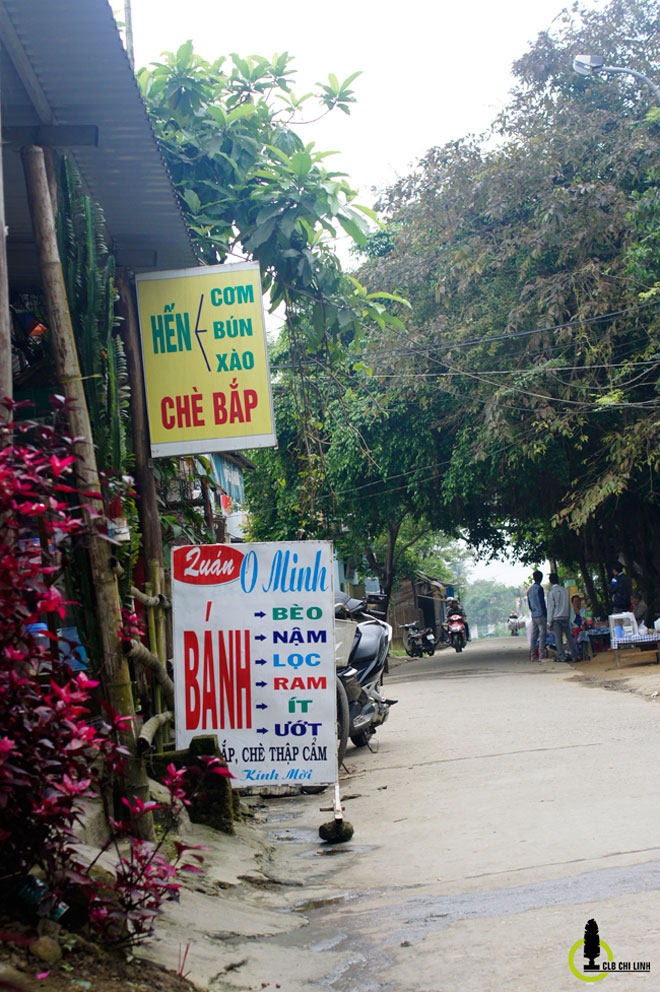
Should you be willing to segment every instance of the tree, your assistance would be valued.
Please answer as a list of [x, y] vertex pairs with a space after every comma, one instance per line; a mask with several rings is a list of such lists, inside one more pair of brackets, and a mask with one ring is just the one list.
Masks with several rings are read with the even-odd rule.
[[[387, 311], [386, 304], [403, 302], [392, 294], [368, 293], [356, 279], [344, 273], [334, 252], [334, 239], [341, 228], [358, 244], [365, 244], [375, 212], [355, 202], [355, 194], [342, 174], [325, 170], [325, 154], [300, 139], [300, 112], [309, 99], [318, 99], [324, 113], [336, 108], [348, 113], [354, 98], [350, 87], [357, 74], [340, 83], [333, 75], [313, 93], [298, 99], [291, 89], [290, 57], [285, 53], [269, 62], [261, 57], [220, 59], [210, 65], [195, 55], [190, 41], [155, 66], [140, 71], [138, 78], [200, 256], [206, 263], [217, 263], [237, 254], [258, 259], [272, 310], [283, 304], [286, 318], [274, 363], [279, 453], [260, 452], [254, 457], [261, 474], [253, 473], [247, 485], [255, 538], [341, 536], [335, 497], [357, 492], [354, 469], [362, 483], [365, 469], [373, 479], [372, 492], [378, 488], [378, 458], [386, 472], [390, 455], [373, 456], [364, 432], [377, 430], [372, 389], [362, 394], [366, 378], [351, 356], [369, 327], [404, 327], [400, 320]], [[405, 509], [383, 504], [378, 525], [368, 526], [369, 538], [387, 526], [390, 546], [382, 566], [384, 587], [392, 588], [394, 545], [404, 518], [415, 506], [410, 499]]]
[[468, 615], [470, 623], [478, 625], [480, 629], [499, 623], [504, 623], [512, 610], [517, 609], [517, 601], [521, 593], [520, 589], [488, 580], [476, 580], [468, 585], [467, 590], [464, 596], [463, 604]]
[[339, 342], [362, 337], [365, 320], [385, 321], [383, 305], [367, 297], [358, 284], [344, 274], [334, 251], [334, 240], [340, 228], [354, 241], [364, 244], [374, 212], [355, 202], [356, 194], [341, 173], [328, 171], [323, 164], [329, 153], [316, 151], [312, 142], [306, 145], [298, 134], [301, 110], [314, 97], [326, 113], [337, 108], [348, 114], [355, 97], [350, 87], [358, 72], [340, 83], [333, 74], [313, 92], [298, 99], [291, 88], [291, 58], [286, 52], [270, 61], [256, 56], [244, 59], [235, 54], [209, 63], [194, 54], [190, 40], [160, 63], [140, 70], [138, 80], [200, 257], [207, 264], [218, 264], [233, 255], [259, 260], [265, 289], [269, 290], [272, 309], [284, 303], [288, 323], [297, 327], [309, 350], [337, 358], [342, 354]]
[[640, 290], [652, 291], [657, 274], [655, 182], [658, 147], [657, 114], [646, 119], [648, 93], [623, 77], [584, 81], [571, 70], [575, 51], [601, 51], [608, 61], [657, 75], [660, 65], [660, 41], [655, 30], [660, 6], [651, 0], [631, 5], [616, 1], [602, 11], [567, 11], [551, 33], [543, 33], [513, 68], [519, 81], [511, 101], [494, 126], [498, 144], [471, 138], [429, 151], [417, 170], [386, 192], [381, 201], [394, 242], [363, 266], [361, 278], [407, 296], [414, 310], [405, 335], [368, 343], [364, 353], [375, 374], [401, 377], [393, 388], [416, 396], [421, 420], [432, 423], [450, 438], [451, 459], [438, 487], [437, 499], [455, 508], [455, 517], [475, 545], [497, 550], [507, 538], [529, 563], [545, 555], [579, 563], [585, 576], [592, 564], [622, 554], [639, 569], [639, 580], [649, 589], [660, 590], [660, 509], [654, 481], [660, 458], [658, 312], [656, 295], [640, 299]]
[[333, 540], [344, 555], [368, 562], [371, 573], [378, 576], [383, 594], [389, 598], [397, 573], [405, 574], [406, 553], [450, 521], [438, 513], [433, 498], [438, 483], [433, 474], [442, 440], [431, 432], [414, 429], [415, 412], [402, 397], [385, 397], [378, 382], [360, 367], [333, 371], [317, 367], [313, 377], [296, 376], [297, 365], [291, 361], [292, 352], [283, 340], [273, 358], [276, 378], [275, 405], [279, 445], [277, 451], [261, 451], [252, 456], [259, 470], [246, 478], [246, 497], [253, 539], [323, 538]]

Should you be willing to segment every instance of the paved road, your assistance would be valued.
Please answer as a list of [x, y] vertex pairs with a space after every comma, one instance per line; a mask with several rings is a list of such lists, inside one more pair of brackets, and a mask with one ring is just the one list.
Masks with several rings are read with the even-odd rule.
[[[608, 988], [629, 992], [660, 988], [660, 797], [657, 774], [660, 745], [660, 707], [639, 697], [584, 683], [575, 669], [556, 663], [529, 663], [525, 639], [506, 638], [472, 643], [461, 656], [445, 649], [439, 656], [395, 667], [385, 688], [400, 700], [380, 734], [377, 754], [349, 748], [346, 763], [352, 774], [342, 782], [347, 816], [356, 827], [353, 841], [335, 854], [323, 853], [315, 833], [325, 814], [319, 812], [319, 797], [297, 797], [269, 802], [270, 834], [275, 850], [269, 872], [292, 884], [272, 898], [275, 911], [295, 913], [299, 928], [236, 944], [237, 969], [224, 972], [212, 989], [280, 988], [289, 992], [329, 989], [340, 992], [561, 992], [585, 986], [568, 968], [569, 949], [584, 936], [585, 922], [593, 917], [616, 962], [650, 962], [652, 973], [602, 975]], [[580, 971], [585, 961], [579, 947], [574, 962]]]

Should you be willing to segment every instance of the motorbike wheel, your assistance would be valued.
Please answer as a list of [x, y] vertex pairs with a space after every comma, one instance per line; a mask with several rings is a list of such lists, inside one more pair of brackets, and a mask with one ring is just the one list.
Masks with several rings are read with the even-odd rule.
[[358, 734], [351, 736], [351, 741], [355, 747], [366, 747], [376, 731], [372, 728], [368, 728], [368, 729]]
[[350, 723], [349, 704], [346, 691], [340, 679], [336, 677], [337, 715], [337, 758], [338, 766], [341, 766], [344, 759], [347, 747]]
[[454, 641], [454, 646], [457, 653], [461, 653], [463, 645], [460, 639], [456, 638]]
[[431, 648], [433, 649], [428, 649], [426, 652], [428, 656], [433, 656], [435, 653], [435, 647]]

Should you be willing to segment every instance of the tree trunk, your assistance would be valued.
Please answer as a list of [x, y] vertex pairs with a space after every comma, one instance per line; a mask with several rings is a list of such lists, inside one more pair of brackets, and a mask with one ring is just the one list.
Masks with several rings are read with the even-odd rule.
[[381, 586], [382, 592], [386, 599], [385, 603], [381, 608], [386, 616], [389, 609], [389, 605], [395, 574], [395, 556], [396, 544], [401, 526], [402, 520], [389, 524], [387, 531], [388, 536], [385, 560], [381, 575]]
[[[66, 408], [71, 435], [78, 438], [75, 468], [77, 484], [82, 492], [99, 492], [99, 479], [88, 411], [85, 397], [58, 250], [52, 204], [43, 152], [38, 146], [23, 148], [23, 160], [27, 190], [48, 315], [49, 333], [58, 380], [64, 395], [73, 402]], [[89, 534], [88, 547], [103, 653], [99, 672], [107, 700], [116, 712], [127, 718], [127, 729], [120, 734], [120, 742], [128, 749], [127, 776], [130, 789], [143, 800], [148, 799], [148, 784], [144, 767], [137, 757], [137, 729], [128, 663], [121, 650], [118, 633], [121, 625], [120, 603], [116, 577], [111, 566], [111, 548], [107, 541], [99, 536], [93, 514], [103, 514], [102, 500], [89, 498], [84, 513]], [[140, 833], [153, 837], [153, 824], [148, 814], [139, 821]]]
[[609, 585], [605, 564], [601, 562], [598, 565], [599, 572], [603, 593], [602, 602], [604, 605], [604, 612], [606, 616], [608, 612], [610, 604], [609, 599]]
[[590, 570], [589, 570], [584, 552], [580, 552], [578, 562], [582, 576], [585, 589], [590, 600], [594, 616], [599, 615], [603, 615], [603, 605], [597, 593]]

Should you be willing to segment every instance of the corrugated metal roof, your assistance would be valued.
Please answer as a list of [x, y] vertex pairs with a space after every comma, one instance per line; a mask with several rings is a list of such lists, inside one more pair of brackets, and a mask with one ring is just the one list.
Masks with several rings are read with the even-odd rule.
[[[188, 267], [197, 264], [186, 226], [107, 0], [0, 0], [0, 70], [3, 128], [41, 124], [98, 126], [99, 146], [63, 149], [75, 159], [87, 188], [104, 209], [110, 242], [120, 262], [140, 270]], [[18, 146], [3, 145], [6, 223], [9, 229], [8, 252], [11, 283], [25, 288], [37, 275], [31, 228]]]

